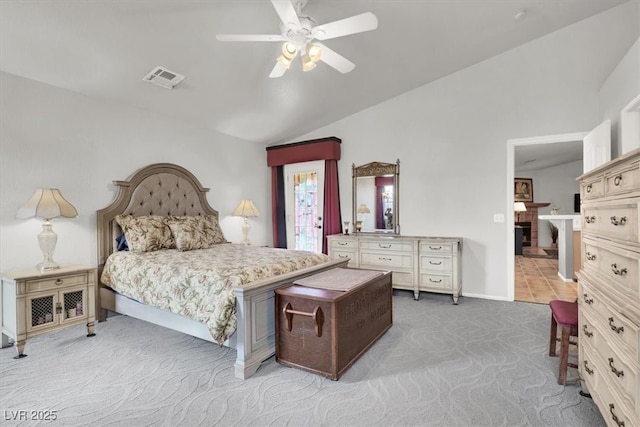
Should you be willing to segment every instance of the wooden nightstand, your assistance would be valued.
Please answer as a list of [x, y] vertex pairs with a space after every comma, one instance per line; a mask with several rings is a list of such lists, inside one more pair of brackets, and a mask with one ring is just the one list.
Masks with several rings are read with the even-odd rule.
[[18, 355], [14, 358], [25, 357], [24, 350], [27, 339], [44, 333], [56, 331], [69, 326], [86, 323], [89, 337], [94, 335], [97, 268], [81, 265], [67, 265], [55, 270], [40, 272], [34, 268], [20, 271], [9, 271], [1, 274], [1, 289], [0, 300], [2, 308], [2, 339], [3, 345], [8, 341], [7, 337], [14, 339]]

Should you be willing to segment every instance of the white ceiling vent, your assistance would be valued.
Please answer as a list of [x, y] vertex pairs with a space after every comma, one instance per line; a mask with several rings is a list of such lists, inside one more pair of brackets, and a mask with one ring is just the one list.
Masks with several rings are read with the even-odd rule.
[[167, 69], [166, 67], [158, 66], [143, 78], [143, 80], [160, 86], [168, 89], [172, 89], [182, 81], [185, 77]]

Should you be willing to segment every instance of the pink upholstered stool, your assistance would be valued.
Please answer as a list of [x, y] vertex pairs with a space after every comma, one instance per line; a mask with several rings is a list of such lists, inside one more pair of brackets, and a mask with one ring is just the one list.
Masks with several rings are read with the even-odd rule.
[[550, 334], [549, 353], [550, 356], [556, 356], [557, 329], [558, 325], [561, 327], [560, 350], [560, 358], [558, 384], [562, 385], [566, 384], [567, 373], [568, 367], [578, 368], [577, 364], [569, 363], [568, 359], [569, 355], [569, 345], [578, 345], [577, 341], [571, 341], [570, 337], [578, 337], [578, 302], [569, 302], [557, 300], [553, 300], [549, 304], [552, 313]]

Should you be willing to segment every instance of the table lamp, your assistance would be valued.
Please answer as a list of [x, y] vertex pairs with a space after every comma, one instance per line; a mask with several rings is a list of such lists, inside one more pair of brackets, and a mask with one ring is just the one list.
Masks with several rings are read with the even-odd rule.
[[237, 207], [234, 210], [232, 214], [234, 216], [240, 216], [244, 218], [242, 229], [243, 233], [243, 239], [242, 244], [246, 245], [250, 245], [249, 234], [250, 229], [250, 225], [248, 221], [248, 217], [259, 217], [259, 212], [253, 203], [251, 199], [246, 199], [241, 201]]
[[52, 270], [59, 268], [59, 265], [53, 261], [52, 257], [57, 243], [57, 235], [52, 229], [51, 219], [59, 217], [74, 218], [78, 216], [76, 208], [72, 205], [63, 197], [58, 189], [36, 189], [34, 194], [18, 211], [17, 218], [25, 219], [37, 217], [44, 219], [42, 232], [38, 236], [38, 240], [40, 248], [44, 256], [44, 260], [35, 267], [40, 271]]
[[524, 212], [527, 210], [524, 202], [515, 202], [514, 205], [514, 212], [518, 213], [517, 214], [516, 218], [516, 222], [519, 222], [519, 218], [520, 212]]
[[364, 219], [356, 221], [356, 231], [360, 232], [362, 228], [362, 224], [366, 215], [366, 214], [370, 213], [370, 210], [366, 204], [362, 204], [358, 206], [357, 213]]

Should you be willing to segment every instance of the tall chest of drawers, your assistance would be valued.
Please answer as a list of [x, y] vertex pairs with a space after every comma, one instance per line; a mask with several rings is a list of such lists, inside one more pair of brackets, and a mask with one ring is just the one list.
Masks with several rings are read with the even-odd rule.
[[579, 365], [580, 373], [608, 425], [613, 426], [640, 426], [640, 217], [640, 150], [635, 150], [580, 176], [582, 235], [582, 254], [583, 268], [578, 275], [579, 330]]
[[393, 236], [358, 233], [349, 235], [336, 235], [328, 236], [329, 248], [329, 256], [334, 259], [349, 259], [348, 267], [357, 268], [365, 268], [392, 271], [392, 284], [393, 288], [413, 291], [415, 299], [419, 299], [420, 291], [424, 291], [451, 294], [456, 304], [461, 293], [461, 260], [462, 238], [406, 236], [393, 235]]

